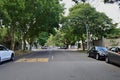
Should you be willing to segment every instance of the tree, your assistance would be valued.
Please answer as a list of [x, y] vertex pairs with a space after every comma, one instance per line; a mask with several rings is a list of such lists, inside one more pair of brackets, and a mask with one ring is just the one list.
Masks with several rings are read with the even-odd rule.
[[2, 41], [3, 43], [4, 37], [5, 37], [7, 33], [7, 29], [5, 28], [0, 28], [0, 45], [2, 43], [3, 45]]
[[4, 14], [1, 15], [3, 22], [6, 26], [6, 27], [10, 29], [8, 29], [11, 39], [11, 49], [13, 49], [14, 51], [15, 39], [15, 32], [17, 31], [17, 27], [18, 25], [17, 24], [19, 21], [21, 10], [24, 8], [23, 3], [24, 5], [24, 0], [3, 0], [4, 6], [3, 4], [2, 13]]
[[39, 35], [38, 39], [38, 43], [43, 46], [44, 46], [47, 41], [49, 37], [49, 33], [45, 32], [41, 32]]
[[[51, 1], [45, 0], [14, 0], [2, 0], [4, 1], [0, 1], [0, 14], [1, 12], [0, 19], [1, 17], [3, 21], [6, 26], [7, 27], [10, 34], [11, 40], [11, 49], [15, 50], [14, 49], [15, 41], [16, 40], [15, 38], [17, 37], [24, 42], [24, 50], [26, 46], [26, 40], [28, 40], [29, 44], [32, 45], [34, 41], [39, 35], [42, 32], [54, 33], [54, 27], [60, 27], [58, 26], [59, 22], [59, 18], [63, 10], [62, 6], [60, 5], [58, 0], [49, 0]], [[19, 33], [19, 35], [15, 35], [18, 33]]]
[[65, 40], [64, 36], [65, 34], [60, 30], [55, 29], [56, 33], [55, 35], [51, 34], [47, 41], [46, 45], [49, 46], [64, 46], [65, 44]]
[[47, 41], [46, 45], [60, 46], [66, 46], [68, 49], [68, 45], [70, 45], [75, 44], [76, 40], [76, 37], [73, 33], [73, 28], [68, 24], [70, 23], [66, 20], [69, 19], [67, 17], [63, 17], [61, 21], [62, 27], [58, 28], [60, 29], [55, 29], [56, 33], [55, 35], [51, 35]]
[[91, 7], [90, 5], [86, 3], [87, 4], [79, 4], [74, 6], [70, 9], [69, 20], [68, 18], [69, 22], [69, 23], [72, 27], [73, 25], [74, 30], [73, 31], [76, 36], [80, 37], [81, 41], [82, 39], [83, 45], [83, 51], [84, 49], [85, 37], [86, 31], [87, 29], [89, 34], [88, 38], [90, 35], [91, 34], [101, 39], [101, 37], [108, 33], [115, 25], [113, 24], [111, 19], [107, 17], [104, 13], [97, 12], [95, 9], [96, 8]]
[[69, 45], [75, 44], [76, 40], [76, 37], [73, 32], [74, 30], [74, 28], [70, 25], [70, 21], [69, 17], [63, 17], [62, 21], [61, 22], [62, 26], [60, 30], [63, 34], [64, 33], [63, 37], [64, 41], [64, 43], [68, 48], [68, 44]]
[[112, 38], [112, 39], [116, 38], [120, 38], [120, 28], [114, 28], [116, 29], [112, 29], [110, 32], [112, 33], [107, 34], [106, 38]]
[[[45, 45], [50, 46], [56, 46], [56, 43], [55, 36], [51, 34], [47, 40], [47, 43], [46, 41]], [[57, 39], [57, 41], [58, 41], [58, 40]]]
[[60, 26], [58, 25], [59, 23], [60, 16], [63, 10], [62, 6], [59, 4], [58, 0], [50, 0], [52, 1], [42, 0], [44, 1], [39, 0], [36, 8], [38, 10], [34, 10], [37, 12], [33, 14], [35, 14], [33, 17], [33, 19], [35, 19], [34, 23], [30, 23], [29, 27], [30, 25], [30, 27], [27, 34], [29, 35], [27, 36], [29, 39], [30, 44], [32, 44], [34, 40], [35, 37], [39, 36], [39, 33], [43, 32], [54, 33], [54, 29], [55, 27], [57, 28]]

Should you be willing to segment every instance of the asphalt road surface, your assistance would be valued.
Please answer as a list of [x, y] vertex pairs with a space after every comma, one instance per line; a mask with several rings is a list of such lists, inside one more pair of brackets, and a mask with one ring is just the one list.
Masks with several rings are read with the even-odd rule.
[[42, 51], [37, 51], [29, 55], [23, 57], [14, 61], [15, 62], [6, 62], [1, 65], [0, 66], [0, 80], [120, 80], [120, 67], [110, 64], [108, 64], [103, 61], [99, 61], [92, 58], [86, 57], [88, 56], [84, 53], [81, 53], [76, 51], [60, 50], [44, 50]]

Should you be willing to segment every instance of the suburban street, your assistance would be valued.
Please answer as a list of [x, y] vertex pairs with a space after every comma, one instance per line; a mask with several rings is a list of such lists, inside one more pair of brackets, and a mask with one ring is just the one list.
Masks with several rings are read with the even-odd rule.
[[15, 60], [16, 61], [10, 62], [6, 62], [1, 65], [0, 66], [0, 80], [120, 80], [120, 67], [119, 67], [115, 65], [105, 63], [105, 61], [99, 61], [92, 58], [87, 57], [87, 54], [78, 52], [79, 51], [63, 50], [43, 50], [41, 51], [36, 51], [31, 54]]
[[[120, 0], [0, 0], [0, 80], [120, 80]], [[105, 60], [99, 60], [103, 58]]]

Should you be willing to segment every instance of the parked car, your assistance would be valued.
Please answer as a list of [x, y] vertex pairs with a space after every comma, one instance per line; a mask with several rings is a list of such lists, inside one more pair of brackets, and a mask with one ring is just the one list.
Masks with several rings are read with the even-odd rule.
[[67, 46], [61, 46], [60, 49], [67, 49]]
[[114, 63], [120, 65], [120, 47], [114, 47], [110, 48], [107, 52], [106, 61], [108, 63]]
[[41, 49], [48, 49], [48, 47], [46, 46], [42, 46]]
[[0, 63], [7, 60], [14, 60], [14, 51], [10, 50], [2, 45], [0, 45]]
[[87, 53], [88, 53], [88, 57], [93, 57], [98, 60], [101, 59], [105, 59], [107, 50], [107, 48], [99, 46], [95, 46], [91, 48]]

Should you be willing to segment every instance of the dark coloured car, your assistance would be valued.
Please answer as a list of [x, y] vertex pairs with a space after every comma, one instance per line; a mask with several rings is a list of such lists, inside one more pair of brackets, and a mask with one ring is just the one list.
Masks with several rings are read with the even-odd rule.
[[42, 46], [41, 49], [48, 49], [48, 47], [46, 46]]
[[88, 53], [88, 57], [93, 57], [98, 60], [101, 59], [105, 59], [107, 53], [105, 52], [107, 52], [107, 48], [100, 46], [95, 46], [91, 48], [87, 53]]
[[114, 47], [110, 48], [107, 52], [106, 61], [108, 63], [114, 63], [118, 65], [120, 65], [120, 47]]
[[60, 49], [67, 49], [67, 47], [65, 46], [61, 46]]

